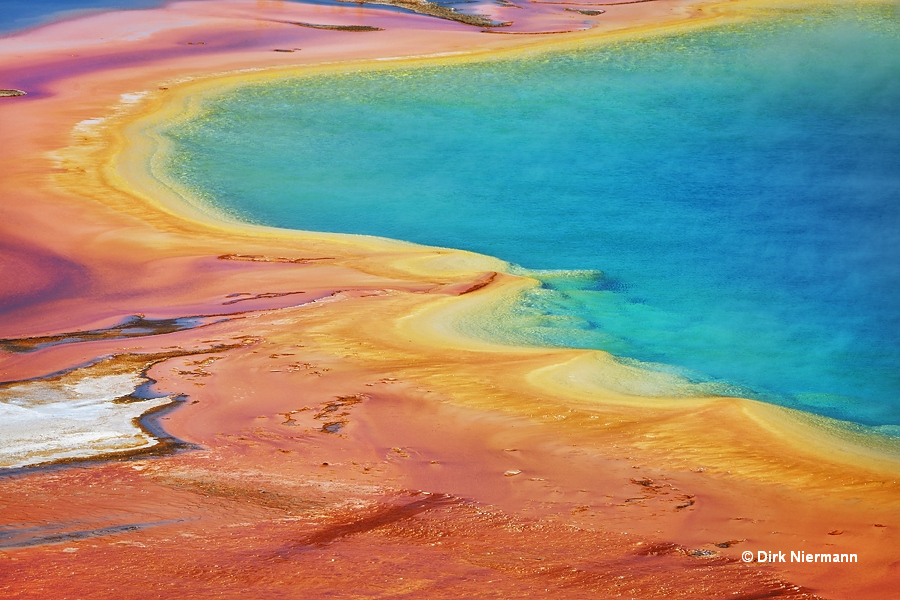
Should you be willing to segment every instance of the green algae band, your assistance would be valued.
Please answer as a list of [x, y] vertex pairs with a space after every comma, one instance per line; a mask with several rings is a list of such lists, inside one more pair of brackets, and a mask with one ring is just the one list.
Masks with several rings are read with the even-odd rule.
[[166, 170], [197, 196], [247, 220], [296, 229], [370, 234], [480, 252], [512, 262], [544, 284], [468, 328], [473, 334], [520, 343], [597, 348], [615, 353], [623, 363], [717, 385], [720, 390], [895, 431], [900, 422], [900, 312], [895, 295], [900, 283], [900, 26], [891, 7], [856, 5], [777, 13], [753, 22], [623, 44], [465, 64], [291, 78], [250, 85], [223, 96], [208, 98], [196, 119], [167, 131], [174, 146]]

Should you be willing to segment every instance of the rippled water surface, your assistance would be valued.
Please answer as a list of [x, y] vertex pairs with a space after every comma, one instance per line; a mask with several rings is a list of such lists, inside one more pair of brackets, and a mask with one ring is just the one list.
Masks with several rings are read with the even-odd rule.
[[545, 285], [522, 299], [489, 334], [535, 343], [600, 348], [699, 380], [737, 386], [743, 394], [871, 425], [900, 425], [900, 319], [896, 294], [900, 287], [900, 28], [897, 8], [862, 7], [789, 13], [757, 22], [638, 42], [484, 63], [290, 79], [253, 86], [208, 101], [200, 117], [166, 133], [175, 142], [167, 170], [198, 196], [248, 220], [291, 228], [371, 234], [491, 254], [536, 273]]

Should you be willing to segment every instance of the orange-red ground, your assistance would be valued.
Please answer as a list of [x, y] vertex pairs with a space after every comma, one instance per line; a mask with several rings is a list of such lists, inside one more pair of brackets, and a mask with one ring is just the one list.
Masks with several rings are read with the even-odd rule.
[[[0, 382], [29, 380], [111, 356], [122, 361], [145, 355], [158, 391], [185, 396], [155, 422], [183, 444], [169, 454], [133, 456], [19, 470], [0, 478], [0, 596], [11, 598], [422, 598], [662, 598], [892, 598], [900, 581], [898, 461], [895, 448], [827, 422], [755, 402], [723, 398], [640, 398], [602, 387], [591, 375], [612, 368], [602, 355], [580, 351], [503, 348], [467, 341], [446, 329], [449, 312], [469, 301], [474, 308], [524, 283], [491, 260], [452, 251], [348, 237], [279, 232], [222, 223], [160, 197], [129, 150], [140, 142], [120, 132], [216, 86], [219, 79], [188, 80], [245, 70], [452, 53], [488, 54], [556, 44], [594, 43], [615, 31], [701, 22], [729, 8], [679, 0], [607, 6], [591, 32], [543, 36], [487, 34], [469, 25], [357, 6], [329, 7], [269, 1], [231, 0], [89, 16], [0, 39], [0, 87], [25, 89], [27, 96], [0, 99], [3, 186], [0, 218], [0, 339], [54, 336], [69, 342], [26, 353], [0, 352]], [[194, 329], [125, 339], [72, 340], [66, 334], [112, 326], [135, 313], [154, 319], [221, 314], [220, 321]], [[514, 20], [507, 32], [561, 31], [584, 27], [585, 16], [535, 2], [520, 8], [484, 6], [495, 20]], [[745, 551], [856, 553], [856, 564], [744, 564], [739, 557]], [[299, 28], [295, 22], [378, 26], [384, 31], [354, 32]], [[122, 94], [147, 91], [140, 103], [120, 105]]]

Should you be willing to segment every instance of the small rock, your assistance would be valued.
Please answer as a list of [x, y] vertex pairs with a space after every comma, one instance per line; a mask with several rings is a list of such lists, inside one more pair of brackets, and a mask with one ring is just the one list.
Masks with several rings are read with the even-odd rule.
[[26, 92], [21, 90], [15, 89], [0, 89], [0, 97], [13, 97], [22, 96], [26, 95]]
[[508, 470], [504, 472], [504, 476], [509, 477], [515, 476], [521, 473], [523, 471], [515, 469], [513, 470]]

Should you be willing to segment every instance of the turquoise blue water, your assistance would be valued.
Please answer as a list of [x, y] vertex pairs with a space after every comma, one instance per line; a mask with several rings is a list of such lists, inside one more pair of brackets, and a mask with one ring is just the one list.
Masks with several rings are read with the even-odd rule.
[[505, 259], [540, 277], [544, 286], [523, 297], [499, 335], [544, 344], [602, 348], [626, 359], [658, 363], [691, 379], [737, 386], [742, 394], [868, 425], [900, 425], [900, 21], [896, 6], [789, 13], [759, 22], [630, 43], [475, 64], [289, 79], [245, 88], [210, 100], [197, 120], [167, 131], [175, 146], [167, 169], [200, 196], [247, 220], [291, 228], [370, 234], [480, 252]]

